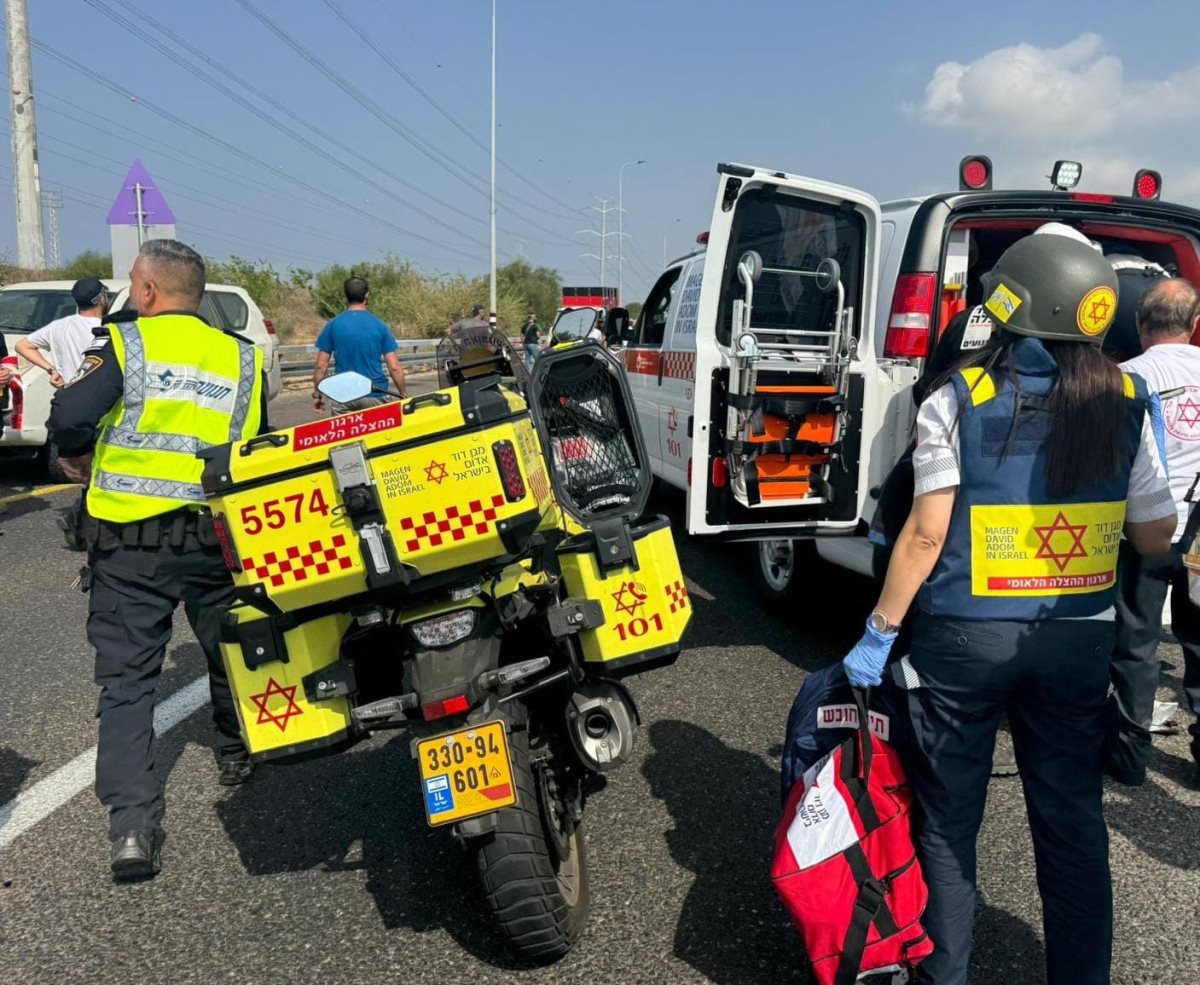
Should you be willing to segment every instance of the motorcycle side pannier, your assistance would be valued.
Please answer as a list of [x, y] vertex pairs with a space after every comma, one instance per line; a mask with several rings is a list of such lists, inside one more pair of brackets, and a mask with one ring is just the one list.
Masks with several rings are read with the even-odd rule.
[[375, 590], [403, 586], [418, 577], [460, 569], [522, 551], [536, 530], [554, 526], [559, 519], [539, 442], [522, 397], [498, 385], [498, 376], [400, 401], [207, 450], [203, 483], [242, 599], [267, 611], [293, 611]]
[[623, 535], [610, 540], [603, 530], [580, 533], [564, 541], [557, 550], [562, 575], [571, 598], [598, 600], [603, 613], [603, 624], [579, 633], [585, 664], [606, 674], [624, 674], [674, 662], [679, 653], [682, 636], [691, 615], [691, 606], [667, 518], [656, 515], [630, 527], [621, 522], [615, 529], [628, 531], [629, 556], [627, 562], [609, 566], [610, 551], [623, 551]]
[[352, 620], [349, 613], [336, 613], [309, 619], [291, 612], [271, 617], [250, 606], [238, 605], [224, 615], [220, 649], [247, 747], [253, 759], [266, 759], [309, 751], [335, 744], [349, 735], [352, 722], [349, 699], [343, 695], [345, 681], [336, 679], [330, 668], [338, 663], [340, 643]]

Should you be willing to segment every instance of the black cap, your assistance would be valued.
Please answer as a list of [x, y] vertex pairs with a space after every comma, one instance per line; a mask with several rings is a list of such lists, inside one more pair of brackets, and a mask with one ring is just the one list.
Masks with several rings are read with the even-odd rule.
[[98, 278], [83, 278], [74, 284], [71, 291], [72, 296], [76, 304], [81, 308], [93, 308], [100, 304], [104, 297], [109, 293], [107, 288]]
[[478, 317], [484, 310], [484, 306], [478, 304], [473, 306], [472, 311], [472, 316]]

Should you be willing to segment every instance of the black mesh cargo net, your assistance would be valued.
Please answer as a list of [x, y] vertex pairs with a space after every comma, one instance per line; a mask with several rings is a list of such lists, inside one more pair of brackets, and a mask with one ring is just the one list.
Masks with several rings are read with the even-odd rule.
[[641, 475], [638, 461], [626, 435], [639, 425], [629, 418], [625, 402], [615, 396], [616, 384], [604, 360], [580, 359], [556, 365], [540, 379], [537, 399], [545, 433], [550, 443], [549, 451], [557, 473], [556, 491], [570, 498], [581, 513], [592, 515], [617, 511], [633, 502], [640, 492]]
[[461, 332], [442, 339], [437, 346], [437, 359], [440, 388], [456, 386], [464, 381], [497, 373], [514, 381], [522, 392], [527, 392], [529, 377], [523, 360], [506, 337], [500, 333], [485, 327], [478, 331]]

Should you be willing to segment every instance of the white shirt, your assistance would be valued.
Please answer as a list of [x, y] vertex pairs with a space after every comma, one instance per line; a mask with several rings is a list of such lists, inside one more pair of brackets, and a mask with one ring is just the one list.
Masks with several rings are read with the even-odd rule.
[[[917, 445], [913, 458], [915, 481], [913, 494], [918, 495], [960, 485], [960, 446], [958, 428], [958, 399], [953, 384], [947, 383], [932, 394], [922, 403], [917, 416]], [[1154, 434], [1150, 416], [1148, 412], [1143, 421], [1141, 437], [1130, 476], [1125, 519], [1130, 522], [1149, 522], [1170, 516], [1176, 511], [1175, 502]]]
[[26, 336], [31, 344], [39, 349], [50, 353], [49, 360], [68, 384], [78, 375], [85, 350], [94, 342], [93, 329], [102, 324], [99, 317], [74, 314], [51, 322]]
[[1152, 346], [1141, 355], [1122, 364], [1122, 369], [1143, 377], [1151, 393], [1158, 393], [1162, 404], [1166, 455], [1172, 493], [1177, 509], [1178, 523], [1175, 537], [1181, 536], [1190, 507], [1184, 498], [1200, 472], [1200, 349], [1187, 343], [1163, 343]]

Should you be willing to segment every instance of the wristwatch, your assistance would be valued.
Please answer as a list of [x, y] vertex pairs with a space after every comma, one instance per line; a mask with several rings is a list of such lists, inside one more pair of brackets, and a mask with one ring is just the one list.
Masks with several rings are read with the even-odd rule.
[[868, 621], [872, 629], [881, 634], [896, 634], [900, 628], [898, 624], [892, 623], [886, 613], [877, 608], [870, 615]]

